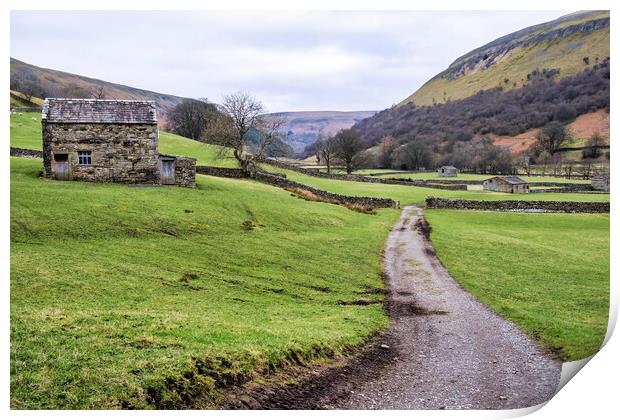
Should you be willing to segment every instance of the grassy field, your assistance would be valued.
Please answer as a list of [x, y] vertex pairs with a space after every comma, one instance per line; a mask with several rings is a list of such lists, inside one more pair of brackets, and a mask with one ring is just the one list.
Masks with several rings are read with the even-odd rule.
[[[487, 179], [495, 175], [469, 174], [461, 173], [456, 177], [447, 178], [438, 176], [437, 171], [431, 172], [409, 173], [379, 175], [376, 177], [383, 178], [401, 178], [408, 179], [406, 178], [425, 180], [455, 180], [459, 181], [482, 180]], [[529, 182], [551, 182], [574, 183], [580, 183], [589, 184], [591, 180], [575, 179], [569, 179], [560, 177], [546, 176], [529, 176], [520, 175], [521, 178]], [[377, 174], [381, 172], [373, 172]]]
[[[229, 154], [222, 154], [219, 147], [185, 138], [171, 133], [160, 131], [159, 136], [159, 151], [163, 154], [170, 154], [197, 158], [197, 164], [222, 167], [234, 167], [238, 166], [235, 159]], [[11, 146], [29, 149], [42, 150], [41, 123], [41, 114], [37, 112], [34, 113], [12, 113], [10, 119], [10, 131], [11, 135], [10, 142]]]
[[[408, 171], [402, 171], [391, 169], [360, 169], [353, 172], [354, 175], [376, 175], [377, 178], [392, 178], [403, 179], [426, 180], [450, 180], [461, 181], [480, 180], [487, 179], [495, 175], [472, 174], [461, 173], [456, 177], [447, 178], [438, 176], [437, 171], [417, 172], [413, 173]], [[589, 179], [583, 179], [573, 178], [569, 179], [561, 177], [547, 176], [530, 176], [520, 175], [521, 178], [530, 182], [552, 182], [575, 183], [590, 183]], [[331, 173], [344, 174], [347, 172], [343, 169], [333, 169]], [[326, 172], [326, 167], [319, 167], [322, 172]]]
[[[152, 394], [173, 405], [193, 393], [213, 391], [216, 382], [241, 380], [289, 363], [308, 363], [343, 352], [386, 324], [387, 319], [380, 305], [357, 306], [339, 304], [362, 299], [381, 299], [374, 289], [382, 286], [380, 254], [385, 238], [400, 213], [396, 210], [381, 210], [375, 215], [360, 214], [335, 205], [304, 201], [283, 190], [255, 182], [198, 176], [196, 190], [175, 187], [135, 188], [114, 184], [53, 181], [39, 178], [40, 159], [11, 158], [11, 405], [15, 408], [65, 408], [146, 407]], [[255, 229], [244, 230], [244, 222]]]
[[463, 191], [452, 191], [418, 187], [372, 183], [342, 181], [316, 177], [289, 170], [278, 168], [268, 165], [263, 165], [268, 171], [285, 173], [289, 179], [324, 190], [349, 195], [375, 197], [386, 197], [400, 201], [401, 205], [414, 204], [424, 204], [425, 198], [429, 196], [478, 200], [534, 200], [557, 201], [609, 201], [609, 194], [568, 193], [515, 194], [513, 194], [477, 190]]
[[[385, 208], [372, 215], [357, 213], [340, 206], [301, 200], [283, 190], [251, 181], [198, 176], [196, 190], [176, 187], [134, 188], [116, 184], [54, 181], [40, 178], [41, 160], [11, 157], [11, 407], [16, 408], [89, 408], [152, 407], [155, 400], [165, 407], [179, 407], [191, 399], [206, 407], [218, 399], [218, 389], [225, 383], [242, 382], [288, 364], [314, 364], [347, 351], [387, 324], [387, 318], [380, 305], [342, 305], [348, 302], [380, 299], [381, 248], [400, 211]], [[604, 334], [609, 276], [609, 217], [605, 215], [552, 215], [428, 210], [438, 254], [453, 275], [478, 297], [569, 360], [593, 353]], [[567, 194], [514, 195], [476, 191], [447, 191], [413, 187], [328, 180], [273, 168], [300, 182], [343, 194], [391, 197], [405, 204], [422, 203], [427, 195], [487, 199], [609, 200], [609, 195]], [[161, 152], [198, 157], [200, 163], [230, 165], [230, 159], [221, 161], [208, 145], [161, 132]], [[40, 150], [40, 123], [34, 115], [16, 114], [11, 117], [11, 145]]]
[[469, 291], [500, 314], [512, 320], [551, 349], [559, 353], [564, 360], [576, 360], [592, 355], [600, 348], [607, 329], [610, 279], [609, 215], [575, 214], [521, 214], [490, 212], [442, 210], [426, 210], [426, 216], [433, 229], [431, 237], [438, 256], [454, 277]]

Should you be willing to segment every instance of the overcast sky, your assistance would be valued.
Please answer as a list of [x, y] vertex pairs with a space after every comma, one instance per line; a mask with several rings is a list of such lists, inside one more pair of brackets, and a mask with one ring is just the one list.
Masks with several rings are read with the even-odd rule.
[[243, 12], [38, 12], [24, 11], [11, 14], [11, 56], [28, 63], [164, 93], [190, 97], [206, 97], [217, 103], [224, 94], [240, 90], [249, 91], [263, 102], [271, 112], [313, 110], [381, 110], [403, 99], [461, 55], [501, 36], [528, 26], [557, 18], [568, 11], [464, 12]]

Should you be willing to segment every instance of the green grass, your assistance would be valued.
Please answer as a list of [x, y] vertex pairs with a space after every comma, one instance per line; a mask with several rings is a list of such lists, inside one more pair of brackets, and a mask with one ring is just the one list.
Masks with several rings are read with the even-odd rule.
[[458, 191], [452, 191], [418, 187], [334, 180], [325, 178], [320, 178], [268, 165], [262, 165], [265, 169], [275, 172], [285, 173], [289, 179], [308, 185], [328, 191], [347, 195], [391, 198], [399, 201], [401, 205], [414, 204], [424, 204], [426, 196], [431, 196], [447, 198], [456, 198], [478, 200], [533, 200], [556, 201], [609, 201], [609, 194], [565, 193], [515, 194], [493, 192], [480, 190]]
[[[11, 158], [11, 405], [15, 408], [101, 408], [148, 406], [147, 389], [172, 405], [193, 392], [213, 392], [213, 377], [246, 379], [276, 367], [294, 363], [309, 363], [342, 353], [386, 325], [387, 319], [380, 305], [344, 306], [337, 302], [382, 298], [371, 291], [382, 286], [380, 253], [388, 232], [398, 217], [398, 210], [381, 210], [375, 215], [360, 214], [336, 205], [304, 201], [283, 190], [255, 182], [198, 176], [196, 190], [176, 187], [135, 188], [114, 184], [53, 181], [39, 178], [41, 160]], [[256, 229], [246, 231], [241, 225], [247, 219]], [[175, 393], [166, 384], [167, 378], [179, 388]], [[212, 370], [211, 375], [197, 375], [197, 371]], [[190, 381], [181, 380], [183, 375], [194, 375]]]
[[[460, 173], [457, 177], [442, 177], [438, 175], [436, 171], [432, 172], [409, 173], [397, 174], [378, 175], [379, 178], [399, 178], [408, 179], [406, 178], [425, 180], [453, 180], [457, 181], [484, 180], [494, 176], [494, 175]], [[551, 182], [574, 183], [582, 183], [589, 184], [591, 180], [575, 179], [569, 179], [560, 177], [546, 176], [524, 176], [520, 175], [521, 178], [529, 182]]]
[[37, 112], [30, 113], [11, 113], [10, 118], [10, 146], [15, 147], [37, 150], [42, 150], [41, 118], [41, 114]]
[[[382, 286], [380, 251], [400, 211], [384, 208], [375, 215], [358, 214], [340, 206], [301, 200], [283, 190], [251, 181], [198, 176], [196, 190], [176, 187], [132, 188], [117, 184], [54, 181], [40, 178], [41, 160], [11, 157], [11, 407], [16, 408], [88, 408], [151, 407], [148, 396], [160, 398], [166, 407], [178, 407], [192, 398], [205, 407], [213, 403], [222, 382], [248, 380], [289, 364], [313, 364], [346, 352], [388, 323], [380, 305], [357, 306], [338, 303], [361, 299], [382, 299], [375, 289]], [[603, 215], [545, 215], [433, 211], [429, 214], [439, 255], [460, 282], [487, 303], [569, 358], [591, 353], [600, 341], [602, 313], [608, 298], [604, 277], [609, 275], [609, 218]], [[345, 194], [395, 198], [403, 204], [422, 203], [427, 195], [456, 198], [507, 199], [609, 200], [609, 195], [566, 194], [514, 195], [475, 191], [447, 191], [413, 187], [328, 180], [274, 168], [295, 180], [324, 189]], [[202, 164], [223, 164], [210, 146], [161, 132], [161, 153], [195, 156]], [[11, 117], [11, 146], [41, 149], [39, 114], [16, 114]]]
[[221, 147], [196, 141], [170, 133], [160, 131], [159, 136], [159, 149], [160, 153], [192, 157], [197, 159], [197, 164], [202, 165], [233, 168], [238, 167], [238, 163], [231, 153], [222, 152]]
[[435, 210], [426, 210], [426, 216], [432, 228], [432, 241], [438, 256], [449, 271], [466, 289], [500, 314], [513, 321], [548, 347], [558, 352], [564, 360], [576, 360], [590, 356], [600, 348], [607, 329], [609, 297], [610, 259], [609, 215], [577, 214], [523, 214], [471, 211]]
[[[230, 153], [221, 153], [221, 148], [217, 146], [196, 141], [176, 135], [171, 133], [160, 131], [158, 149], [163, 154], [169, 154], [192, 157], [197, 159], [197, 165], [204, 165], [222, 167], [238, 167], [237, 163]], [[11, 135], [10, 142], [11, 146], [36, 150], [42, 150], [41, 119], [41, 114], [37, 112], [32, 113], [15, 113], [11, 114], [10, 121], [11, 126], [10, 131]]]

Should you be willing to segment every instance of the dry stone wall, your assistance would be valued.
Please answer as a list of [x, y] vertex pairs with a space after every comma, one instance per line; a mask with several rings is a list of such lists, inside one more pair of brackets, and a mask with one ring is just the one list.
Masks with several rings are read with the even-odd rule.
[[10, 147], [10, 155], [12, 156], [21, 157], [42, 158], [43, 156], [43, 152], [41, 151], [29, 149], [20, 148], [14, 147]]
[[580, 202], [558, 201], [532, 201], [510, 200], [493, 201], [473, 200], [460, 200], [431, 197], [426, 197], [426, 208], [468, 210], [516, 211], [529, 212], [553, 212], [576, 213], [609, 213], [610, 209], [610, 202]]
[[[252, 178], [281, 188], [294, 189], [301, 189], [312, 193], [325, 201], [336, 202], [343, 204], [353, 204], [367, 207], [378, 208], [399, 208], [399, 202], [391, 199], [383, 198], [347, 196], [329, 192], [312, 187], [287, 179], [285, 175], [281, 174], [274, 174], [262, 171], [258, 171]], [[205, 166], [197, 166], [196, 171], [201, 174], [221, 177], [236, 178], [246, 178], [247, 176], [241, 169], [231, 168], [221, 168]]]

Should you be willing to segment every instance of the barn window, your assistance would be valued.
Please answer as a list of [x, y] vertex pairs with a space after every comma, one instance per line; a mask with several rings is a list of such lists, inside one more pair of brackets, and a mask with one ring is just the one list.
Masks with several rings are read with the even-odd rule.
[[88, 165], [92, 164], [92, 152], [90, 151], [79, 151], [78, 154], [78, 164], [83, 165]]

